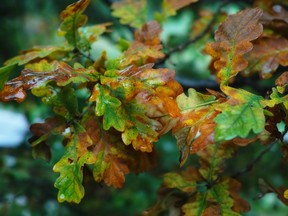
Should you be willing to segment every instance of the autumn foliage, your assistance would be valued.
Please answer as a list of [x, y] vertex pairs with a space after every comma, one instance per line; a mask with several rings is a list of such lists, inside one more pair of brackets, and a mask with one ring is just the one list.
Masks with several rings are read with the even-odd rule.
[[[160, 36], [162, 23], [170, 16], [175, 15], [178, 10], [189, 5], [197, 4], [197, 0], [163, 0], [162, 10], [155, 13], [152, 21], [147, 21], [148, 6], [145, 0], [122, 0], [112, 5], [113, 15], [120, 19], [120, 23], [129, 25], [135, 29], [134, 41], [126, 43], [121, 55], [115, 59], [109, 59], [104, 51], [99, 59], [93, 59], [90, 54], [91, 45], [102, 34], [107, 32], [111, 23], [89, 26], [85, 26], [88, 17], [82, 13], [89, 4], [89, 0], [81, 0], [70, 5], [60, 13], [61, 23], [58, 34], [67, 41], [60, 46], [34, 47], [7, 61], [0, 70], [1, 101], [6, 102], [14, 100], [20, 103], [25, 100], [29, 90], [45, 104], [53, 109], [55, 116], [49, 117], [42, 123], [32, 124], [30, 130], [33, 135], [30, 139], [34, 154], [43, 154], [49, 161], [50, 155], [48, 138], [56, 134], [63, 136], [63, 144], [66, 150], [62, 157], [53, 167], [53, 171], [60, 174], [54, 185], [59, 189], [58, 201], [79, 203], [84, 196], [85, 190], [82, 184], [83, 178], [83, 167], [87, 168], [95, 181], [120, 189], [125, 181], [125, 175], [131, 172], [140, 173], [154, 167], [157, 160], [154, 145], [162, 135], [170, 131], [176, 139], [180, 154], [179, 165], [179, 172], [171, 172], [164, 175], [157, 203], [145, 212], [144, 215], [158, 215], [166, 211], [174, 211], [176, 215], [216, 215], [239, 215], [250, 210], [249, 204], [238, 195], [241, 185], [237, 178], [240, 173], [230, 174], [225, 171], [225, 162], [234, 156], [238, 149], [257, 142], [262, 143], [264, 152], [274, 145], [282, 146], [284, 159], [288, 159], [287, 146], [283, 140], [287, 130], [287, 121], [288, 99], [287, 93], [288, 75], [285, 71], [288, 64], [287, 13], [284, 7], [271, 1], [255, 0], [253, 8], [245, 9], [233, 15], [221, 14], [222, 19], [215, 19], [209, 14], [196, 21], [192, 29], [192, 43], [216, 27], [215, 41], [206, 43], [203, 53], [212, 57], [209, 68], [219, 84], [217, 90], [208, 89], [202, 93], [191, 87], [184, 93], [180, 83], [175, 80], [175, 71], [169, 68], [164, 68], [163, 63], [170, 55], [164, 51]], [[256, 73], [261, 80], [275, 78], [275, 86], [263, 94], [234, 86], [238, 79], [248, 79]], [[283, 203], [288, 204], [288, 190], [284, 187], [272, 189]], [[25, 67], [19, 76], [9, 80], [10, 72], [17, 66]], [[198, 156], [198, 164], [185, 164], [192, 153]], [[79, 100], [77, 92], [84, 89], [88, 93], [84, 103]], [[285, 124], [284, 130], [280, 131], [277, 125], [281, 122]]]

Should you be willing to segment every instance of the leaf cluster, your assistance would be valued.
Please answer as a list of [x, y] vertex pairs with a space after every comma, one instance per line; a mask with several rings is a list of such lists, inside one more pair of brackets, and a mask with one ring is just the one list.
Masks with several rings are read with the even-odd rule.
[[[33, 135], [29, 140], [36, 155], [43, 155], [49, 160], [50, 156], [49, 137], [57, 134], [62, 136], [65, 151], [61, 158], [53, 167], [53, 171], [60, 174], [54, 185], [59, 189], [58, 201], [79, 203], [86, 193], [83, 184], [83, 168], [87, 169], [96, 182], [119, 188], [123, 186], [126, 174], [143, 172], [155, 166], [156, 156], [154, 145], [162, 135], [170, 131], [176, 139], [180, 155], [180, 167], [187, 166], [184, 170], [178, 173], [171, 172], [164, 175], [157, 203], [143, 214], [148, 215], [159, 215], [167, 211], [176, 215], [238, 215], [249, 210], [251, 206], [238, 195], [241, 185], [237, 178], [240, 174], [227, 173], [225, 162], [236, 154], [240, 148], [260, 142], [264, 150], [251, 166], [274, 146], [280, 147], [287, 163], [287, 148], [284, 135], [288, 132], [287, 119], [288, 100], [287, 91], [288, 77], [285, 71], [288, 63], [287, 52], [287, 12], [284, 4], [275, 1], [256, 0], [252, 8], [248, 8], [229, 16], [223, 13], [215, 13], [212, 19], [210, 13], [204, 13], [194, 25], [190, 43], [196, 42], [207, 34], [213, 26], [218, 26], [213, 42], [206, 43], [203, 53], [211, 57], [209, 69], [217, 82], [218, 90], [207, 89], [204, 93], [190, 87], [185, 95], [180, 83], [175, 80], [175, 71], [169, 68], [164, 68], [162, 63], [168, 59], [171, 53], [165, 53], [161, 39], [161, 25], [168, 17], [176, 14], [178, 10], [198, 1], [192, 0], [175, 1], [167, 0], [162, 1], [162, 11], [155, 12], [152, 20], [148, 20], [148, 6], [147, 1], [122, 0], [112, 5], [113, 15], [119, 18], [121, 23], [134, 27], [134, 40], [126, 43], [121, 55], [114, 59], [109, 59], [104, 51], [98, 59], [91, 58], [92, 45], [100, 35], [108, 31], [110, 23], [90, 26], [85, 26], [88, 17], [82, 13], [89, 4], [89, 0], [81, 0], [68, 6], [59, 16], [62, 21], [58, 34], [66, 40], [61, 46], [34, 47], [7, 61], [0, 70], [0, 99], [4, 102], [15, 100], [20, 103], [25, 100], [28, 90], [54, 111], [55, 116], [47, 118], [45, 122], [33, 124], [30, 129]], [[270, 79], [276, 76], [275, 83], [266, 94], [234, 86], [238, 79], [248, 79], [256, 74], [262, 79]], [[288, 192], [284, 186], [280, 189], [270, 186], [269, 192], [275, 192], [283, 203], [287, 204]], [[16, 66], [24, 66], [20, 75], [10, 80], [9, 75]], [[198, 162], [196, 166], [187, 162], [190, 155], [197, 155]], [[84, 104], [79, 98], [79, 92], [84, 89], [87, 93]], [[181, 47], [171, 52], [177, 52], [187, 45]], [[286, 125], [280, 130], [279, 124]], [[247, 168], [241, 175], [249, 171]], [[207, 25], [203, 28], [202, 23]]]

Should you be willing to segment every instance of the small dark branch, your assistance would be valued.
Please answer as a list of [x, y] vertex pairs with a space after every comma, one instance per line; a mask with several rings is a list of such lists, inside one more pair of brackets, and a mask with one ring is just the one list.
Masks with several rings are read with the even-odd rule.
[[94, 104], [93, 103], [89, 103], [85, 109], [84, 109], [82, 113], [81, 113], [77, 116], [76, 116], [70, 120], [66, 122], [66, 126], [68, 127], [75, 123], [76, 122], [77, 122], [81, 121], [85, 114], [90, 111], [90, 110]]
[[[159, 65], [163, 64], [166, 60], [170, 58], [170, 56], [174, 53], [179, 52], [183, 50], [189, 46], [189, 45], [194, 43], [201, 39], [202, 38], [211, 31], [211, 29], [213, 26], [217, 18], [217, 15], [214, 15], [213, 17], [204, 30], [199, 34], [195, 37], [187, 41], [182, 44], [178, 45], [180, 46], [175, 47], [168, 51], [163, 59], [160, 60], [155, 64]], [[221, 10], [229, 1], [223, 1], [215, 13], [216, 14], [218, 14]]]
[[96, 61], [89, 55], [91, 54], [88, 55], [83, 52], [77, 48], [76, 47], [73, 51], [73, 53], [80, 55], [92, 61], [92, 62]]
[[80, 54], [81, 55], [86, 58], [92, 61], [92, 62], [96, 62], [95, 61], [91, 56], [86, 54], [81, 51], [79, 52]]
[[216, 80], [210, 79], [198, 80], [194, 80], [190, 78], [186, 77], [188, 78], [177, 76], [176, 76], [175, 80], [179, 82], [184, 89], [194, 88], [195, 89], [198, 91], [205, 91], [207, 88], [217, 90], [219, 89], [219, 84]]
[[238, 178], [243, 175], [249, 172], [253, 169], [257, 162], [259, 162], [265, 154], [269, 152], [271, 149], [277, 142], [274, 142], [270, 144], [256, 157], [256, 158], [246, 165], [246, 167], [242, 170], [235, 173], [230, 176], [233, 178]]

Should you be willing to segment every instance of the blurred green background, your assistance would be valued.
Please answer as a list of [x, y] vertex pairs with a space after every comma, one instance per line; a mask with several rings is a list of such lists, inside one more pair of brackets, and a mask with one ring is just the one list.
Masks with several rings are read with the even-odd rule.
[[[78, 205], [57, 202], [57, 190], [52, 186], [58, 174], [53, 173], [52, 168], [55, 162], [60, 158], [63, 151], [59, 138], [53, 139], [52, 152], [52, 159], [49, 163], [41, 159], [33, 159], [30, 146], [27, 142], [29, 135], [29, 124], [42, 121], [52, 113], [36, 99], [29, 97], [23, 104], [12, 103], [6, 104], [0, 102], [0, 215], [6, 216], [60, 216], [95, 215], [99, 216], [112, 215], [139, 215], [156, 201], [157, 195], [157, 190], [161, 183], [161, 177], [166, 172], [179, 170], [178, 159], [179, 155], [175, 140], [170, 134], [164, 135], [156, 145], [156, 149], [159, 155], [158, 166], [153, 170], [139, 175], [129, 174], [123, 189], [118, 190], [96, 183], [87, 176], [84, 180], [86, 187], [86, 194], [84, 200]], [[75, 2], [71, 0], [10, 0], [1, 2], [0, 13], [0, 60], [1, 66], [6, 59], [16, 56], [20, 50], [24, 50], [36, 45], [45, 45], [63, 43], [62, 39], [57, 36], [57, 29], [60, 22], [58, 15], [67, 5]], [[267, 194], [263, 198], [254, 200], [259, 194], [258, 179], [262, 178], [276, 186], [287, 185], [288, 174], [286, 166], [280, 166], [282, 155], [276, 146], [269, 154], [265, 155], [261, 161], [256, 165], [252, 172], [241, 177], [243, 184], [242, 196], [250, 201], [252, 209], [246, 216], [288, 216], [288, 209], [277, 199], [275, 194]], [[202, 81], [209, 83], [214, 81], [214, 77], [208, 71], [209, 58], [201, 53], [205, 41], [212, 39], [212, 35], [209, 35], [202, 40], [189, 46], [183, 51], [173, 54], [170, 59], [166, 61], [166, 66], [174, 68], [177, 72], [177, 79], [187, 88]], [[116, 19], [111, 17], [110, 5], [113, 1], [105, 0], [91, 0], [91, 4], [85, 13], [89, 16], [89, 23], [94, 24], [106, 22], [113, 22], [110, 33], [102, 36], [93, 46], [93, 56], [97, 58], [103, 50], [107, 50], [109, 57], [116, 57], [121, 53], [115, 43], [121, 38], [132, 40], [133, 34], [129, 27], [121, 25]], [[182, 10], [175, 16], [169, 19], [164, 23], [162, 37], [166, 49], [176, 46], [191, 37], [190, 33], [191, 27], [199, 15], [200, 7], [214, 11], [220, 2], [205, 0], [200, 3]], [[235, 170], [240, 170], [257, 155], [262, 146], [255, 144], [241, 150], [237, 157], [228, 161], [227, 170], [234, 174]], [[233, 13], [246, 5], [237, 1], [224, 8], [228, 13]], [[150, 7], [156, 10], [162, 1], [149, 0]], [[195, 158], [191, 157], [189, 164], [195, 163]], [[15, 71], [15, 74], [19, 73], [20, 69]]]

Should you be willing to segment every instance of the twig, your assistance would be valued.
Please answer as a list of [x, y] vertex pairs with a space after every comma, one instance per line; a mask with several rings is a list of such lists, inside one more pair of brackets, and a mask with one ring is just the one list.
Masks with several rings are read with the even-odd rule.
[[[195, 37], [178, 46], [173, 48], [169, 51], [168, 51], [163, 59], [160, 60], [155, 64], [159, 65], [163, 64], [173, 53], [182, 51], [183, 50], [191, 44], [196, 42], [202, 38], [208, 33], [211, 31], [209, 30], [213, 27], [215, 20], [216, 22], [217, 16], [213, 16], [213, 17], [204, 30], [199, 34]], [[215, 13], [216, 14], [218, 14], [220, 11], [229, 1], [225, 0], [227, 1], [223, 1]]]
[[176, 81], [178, 81], [184, 89], [193, 88], [199, 91], [203, 91], [207, 89], [207, 88], [217, 90], [219, 89], [219, 83], [215, 80], [211, 79], [197, 80], [192, 80], [194, 79], [184, 77], [176, 76]]
[[95, 61], [91, 56], [86, 54], [80, 50], [78, 49], [77, 48], [77, 52], [82, 56], [92, 61], [92, 62], [96, 62]]
[[270, 149], [278, 142], [274, 142], [272, 143], [265, 148], [256, 158], [246, 165], [246, 167], [242, 170], [235, 173], [230, 176], [233, 178], [238, 178], [244, 174], [245, 174], [250, 171], [252, 170], [256, 163], [260, 161], [264, 155], [270, 151]]

